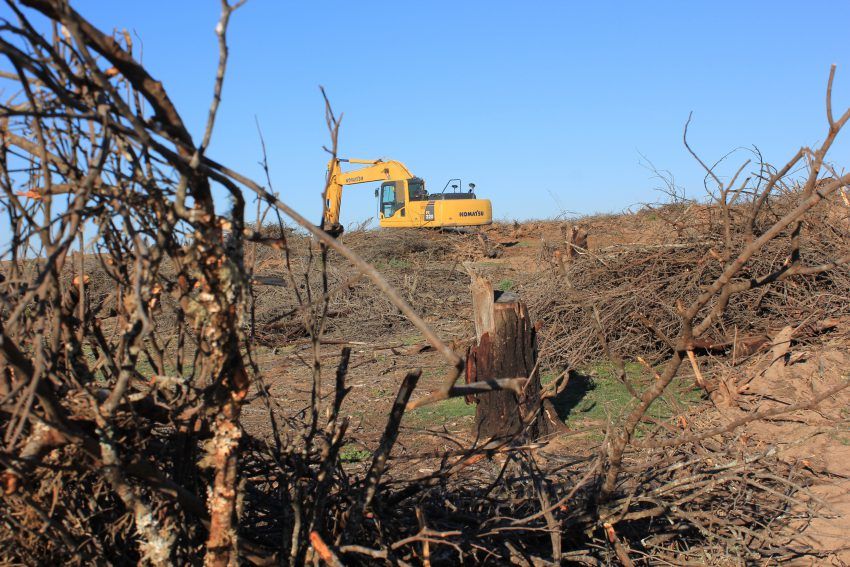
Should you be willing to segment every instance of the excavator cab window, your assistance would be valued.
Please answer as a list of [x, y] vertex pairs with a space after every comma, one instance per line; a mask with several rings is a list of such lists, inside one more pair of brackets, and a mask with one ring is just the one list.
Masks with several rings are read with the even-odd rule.
[[409, 201], [421, 201], [428, 200], [428, 195], [426, 190], [424, 181], [422, 179], [413, 177], [415, 178], [408, 180]]
[[382, 185], [381, 190], [380, 210], [384, 218], [388, 218], [395, 214], [399, 209], [403, 209], [405, 204], [403, 193], [403, 182], [387, 182]]

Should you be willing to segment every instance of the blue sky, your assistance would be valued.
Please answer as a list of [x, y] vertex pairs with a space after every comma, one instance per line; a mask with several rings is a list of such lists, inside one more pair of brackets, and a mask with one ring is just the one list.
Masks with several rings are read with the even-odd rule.
[[[620, 210], [632, 204], [657, 200], [656, 181], [642, 163], [642, 154], [660, 168], [670, 170], [692, 195], [702, 195], [703, 173], [682, 145], [682, 129], [690, 111], [694, 112], [689, 141], [709, 161], [739, 146], [758, 146], [770, 162], [784, 161], [802, 144], [814, 144], [826, 134], [824, 95], [830, 63], [839, 64], [834, 90], [837, 113], [850, 103], [850, 45], [834, 23], [850, 20], [848, 2], [525, 2], [487, 1], [375, 2], [250, 0], [232, 17], [230, 35], [231, 56], [219, 119], [209, 156], [262, 180], [260, 145], [254, 119], [258, 117], [265, 135], [274, 188], [299, 211], [318, 221], [328, 139], [318, 85], [324, 85], [337, 113], [343, 113], [339, 155], [346, 157], [399, 159], [437, 191], [453, 176], [477, 183], [479, 196], [491, 198], [497, 219], [546, 218], [565, 210], [583, 213]], [[144, 61], [153, 75], [162, 81], [199, 141], [211, 95], [217, 52], [214, 30], [219, 14], [218, 1], [72, 0], [72, 5], [103, 29], [130, 28], [144, 40]], [[353, 186], [344, 192], [343, 224], [375, 216], [376, 206], [371, 186]], [[847, 145], [842, 144], [832, 159], [845, 164]]]

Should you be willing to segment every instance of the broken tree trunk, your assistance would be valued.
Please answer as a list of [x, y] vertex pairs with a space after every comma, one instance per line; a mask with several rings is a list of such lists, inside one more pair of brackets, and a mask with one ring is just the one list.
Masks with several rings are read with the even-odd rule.
[[566, 252], [567, 262], [573, 261], [577, 256], [579, 252], [587, 249], [588, 245], [588, 232], [580, 226], [574, 225], [567, 229], [566, 225], [562, 225], [562, 231], [564, 235]]
[[527, 377], [528, 381], [520, 395], [510, 390], [500, 390], [477, 395], [476, 422], [476, 433], [481, 438], [514, 436], [526, 429], [530, 438], [534, 439], [549, 432], [549, 428], [543, 413], [539, 411], [541, 400], [541, 388], [539, 374], [536, 366], [537, 358], [536, 331], [530, 320], [526, 306], [515, 293], [507, 292], [494, 292], [489, 281], [470, 272], [472, 280], [473, 309], [477, 340], [476, 345], [468, 350], [466, 382], [483, 381], [501, 378]]

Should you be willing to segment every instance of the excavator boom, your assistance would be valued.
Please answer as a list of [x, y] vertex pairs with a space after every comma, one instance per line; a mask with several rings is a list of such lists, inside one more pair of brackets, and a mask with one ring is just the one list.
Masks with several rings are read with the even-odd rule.
[[[328, 174], [325, 203], [325, 229], [330, 233], [342, 234], [342, 227], [339, 222], [343, 186], [345, 185], [412, 178], [413, 176], [401, 162], [393, 161], [351, 159], [335, 158], [330, 160], [328, 167]], [[343, 173], [340, 166], [341, 163], [346, 163], [366, 165], [366, 167]]]

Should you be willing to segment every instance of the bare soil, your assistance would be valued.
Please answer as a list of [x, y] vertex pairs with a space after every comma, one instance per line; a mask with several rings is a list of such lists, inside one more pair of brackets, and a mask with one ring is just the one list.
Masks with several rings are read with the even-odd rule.
[[[376, 265], [406, 296], [432, 326], [462, 354], [473, 338], [468, 280], [464, 263], [491, 279], [495, 287], [515, 291], [522, 297], [553, 269], [552, 250], [562, 244], [565, 222], [532, 222], [521, 224], [497, 224], [483, 231], [498, 251], [498, 257], [483, 257], [480, 242], [475, 235], [398, 231], [366, 231], [343, 236], [347, 243]], [[333, 375], [344, 345], [353, 349], [347, 383], [352, 389], [342, 410], [352, 418], [350, 430], [358, 444], [346, 448], [352, 468], [367, 462], [377, 443], [402, 377], [413, 367], [424, 370], [417, 390], [420, 396], [436, 388], [449, 368], [414, 329], [376, 296], [370, 296], [367, 283], [357, 283], [331, 302], [327, 333], [320, 351], [325, 395], [332, 395]], [[836, 552], [809, 564], [848, 565], [848, 522], [850, 518], [850, 394], [846, 391], [820, 408], [746, 426], [744, 436], [759, 445], [774, 445], [787, 463], [816, 472], [819, 482], [805, 489], [808, 497], [822, 503], [823, 516], [799, 526], [798, 546]], [[850, 360], [844, 325], [815, 341], [793, 345], [786, 356], [790, 363], [779, 373], [765, 371], [765, 348], [751, 356], [745, 364], [735, 361], [731, 371], [755, 376], [741, 404], [747, 411], [797, 403], [845, 378]], [[474, 443], [474, 406], [454, 399], [434, 407], [417, 410], [405, 416], [399, 442], [393, 453], [395, 476], [427, 473], [435, 464], [427, 459], [406, 460], [410, 455], [451, 450]], [[272, 400], [294, 414], [309, 408], [312, 356], [309, 338], [274, 337], [272, 333], [256, 353]], [[676, 238], [675, 230], [650, 212], [635, 215], [590, 217], [580, 221], [589, 234], [588, 255], [595, 255], [612, 246], [631, 247], [662, 245]], [[560, 417], [568, 423], [569, 432], [551, 439], [542, 453], [552, 456], [589, 455], [598, 449], [605, 420], [582, 419], [580, 380], [595, 373], [594, 363], [573, 369], [576, 388], [561, 394], [574, 397]], [[259, 395], [243, 410], [243, 424], [254, 436], [268, 437], [266, 401]], [[710, 413], [712, 421], [732, 420], [744, 410], [717, 410], [704, 395], [686, 398], [682, 416]], [[257, 294], [257, 313], [279, 310], [274, 290], [259, 284]], [[257, 279], [279, 277], [282, 259], [266, 258], [257, 262]], [[718, 368], [729, 371], [729, 352], [704, 361], [706, 376]], [[561, 360], [548, 359], [543, 348], [542, 375], [551, 376], [567, 369]], [[331, 274], [332, 288], [351, 277], [352, 273]], [[624, 409], [616, 400], [610, 400], [614, 412]]]

